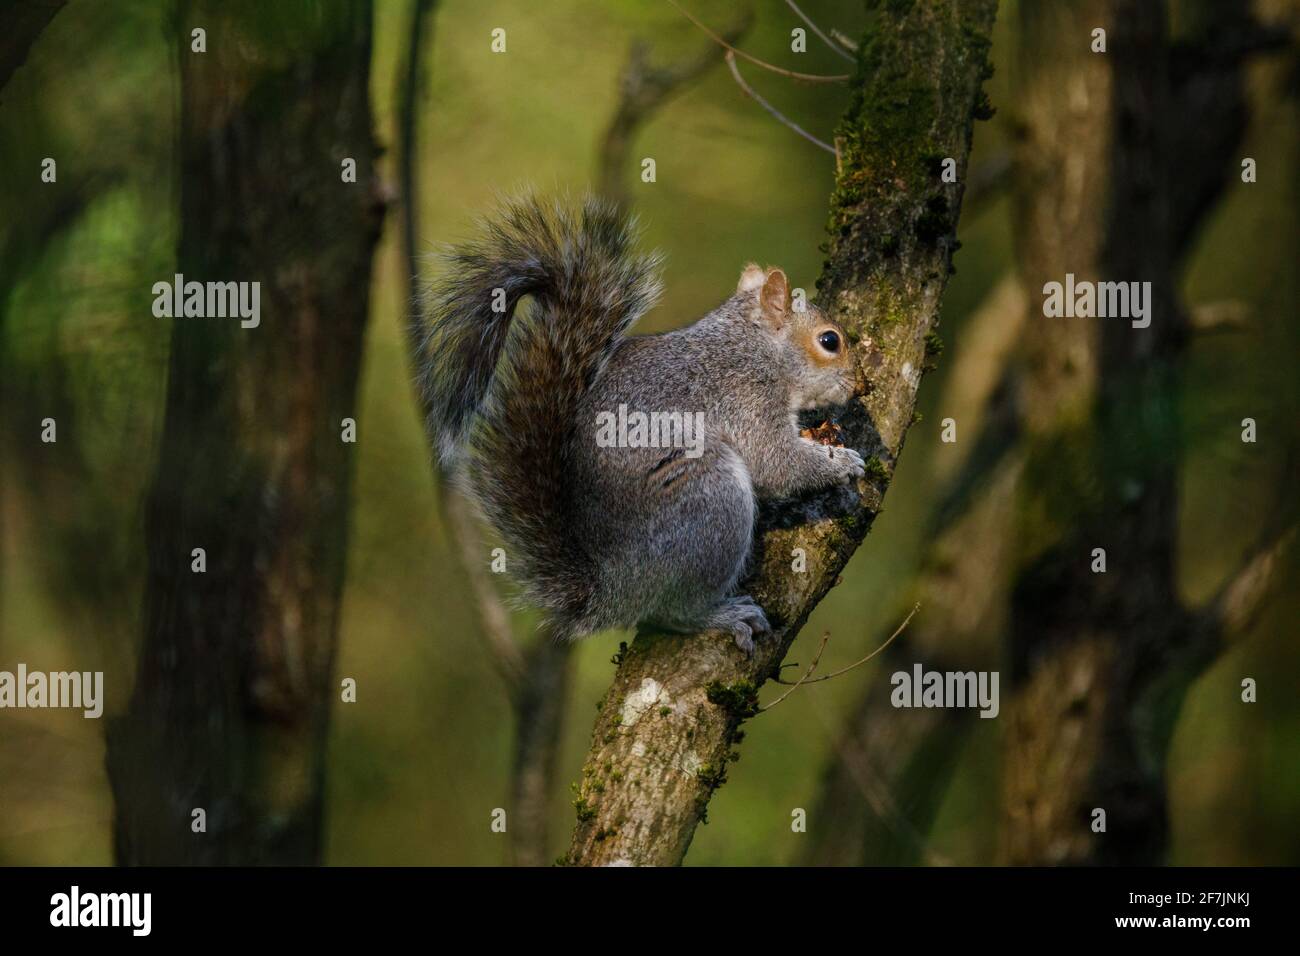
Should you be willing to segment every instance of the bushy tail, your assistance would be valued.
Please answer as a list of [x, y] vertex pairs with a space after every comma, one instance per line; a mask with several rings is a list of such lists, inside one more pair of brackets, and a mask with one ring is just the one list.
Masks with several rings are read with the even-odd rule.
[[[592, 197], [577, 211], [528, 198], [509, 202], [485, 222], [480, 239], [450, 252], [444, 278], [424, 294], [421, 311], [426, 330], [420, 383], [429, 417], [428, 426], [445, 464], [463, 465], [473, 493], [508, 546], [507, 563], [526, 587], [530, 599], [553, 613], [561, 630], [574, 628], [588, 612], [593, 570], [591, 560], [573, 534], [566, 450], [575, 425], [576, 407], [632, 323], [652, 306], [659, 293], [657, 256], [634, 253], [635, 226], [612, 205]], [[523, 296], [532, 296], [537, 306], [510, 331], [517, 304]]]

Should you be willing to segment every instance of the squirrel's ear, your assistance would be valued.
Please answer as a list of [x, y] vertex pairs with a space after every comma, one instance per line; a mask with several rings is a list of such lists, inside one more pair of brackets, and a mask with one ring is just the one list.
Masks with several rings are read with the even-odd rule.
[[760, 301], [764, 318], [778, 327], [782, 324], [791, 307], [791, 295], [786, 275], [781, 269], [773, 268], [767, 274], [760, 293]]
[[758, 264], [750, 262], [745, 266], [740, 277], [737, 288], [738, 293], [752, 292], [762, 287], [766, 277], [764, 270]]

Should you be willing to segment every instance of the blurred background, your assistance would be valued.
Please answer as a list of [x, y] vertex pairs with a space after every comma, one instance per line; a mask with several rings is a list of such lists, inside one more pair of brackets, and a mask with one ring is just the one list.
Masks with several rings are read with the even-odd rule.
[[[817, 279], [835, 159], [775, 120], [737, 86], [715, 43], [662, 1], [229, 3], [71, 2], [0, 4], [11, 35], [0, 83], [0, 670], [103, 670], [106, 718], [52, 710], [0, 710], [0, 863], [225, 862], [476, 865], [549, 861], [563, 853], [574, 818], [571, 795], [621, 634], [597, 635], [556, 660], [531, 651], [536, 616], [509, 612], [520, 667], [547, 666], [541, 708], [486, 640], [481, 587], [488, 555], [439, 486], [412, 393], [406, 318], [413, 259], [464, 236], [500, 191], [613, 192], [644, 221], [647, 243], [666, 251], [665, 294], [644, 332], [688, 323], [728, 296], [745, 261], [779, 264], [809, 291]], [[1122, 755], [1115, 801], [1156, 802], [1125, 863], [1300, 864], [1300, 655], [1295, 551], [1282, 548], [1295, 494], [1300, 317], [1296, 3], [1168, 2], [1152, 36], [1126, 29], [1124, 2], [1001, 3], [993, 42], [992, 121], [979, 123], [940, 331], [944, 341], [880, 519], [789, 655], [805, 664], [828, 631], [823, 671], [853, 662], [881, 643], [915, 600], [923, 611], [887, 657], [794, 694], [774, 715], [757, 718], [686, 859], [689, 864], [1093, 862], [1064, 837], [1027, 850], [1018, 834], [1050, 826], [1023, 791], [1073, 745], [1048, 732], [1054, 703], [1034, 697], [1039, 638], [1067, 616], [1084, 631], [1118, 635], [1110, 649], [1142, 673], [1109, 686], [1055, 689], [1101, 703], [1099, 739]], [[1061, 358], [1040, 308], [1041, 277], [1151, 278], [1178, 303], [1160, 316], [1185, 331], [1161, 346], [1155, 381], [1093, 342]], [[875, 14], [859, 0], [690, 1], [690, 12], [754, 56], [803, 73], [852, 73], [847, 44], [822, 42], [799, 16], [857, 39]], [[1002, 670], [1001, 718], [956, 711], [924, 725], [879, 704], [892, 671], [915, 661]], [[1088, 605], [1039, 559], [1087, 528], [1124, 526], [1107, 574], [1145, 606], [1087, 624]], [[261, 328], [243, 333], [232, 320], [154, 318], [152, 286], [179, 271], [194, 279], [263, 279]], [[740, 61], [745, 80], [800, 126], [829, 143], [850, 95], [844, 84], [800, 84]], [[554, 734], [554, 762], [542, 761], [544, 804], [517, 809], [520, 720]], [[1267, 580], [1204, 641], [1191, 616], [1263, 557]], [[1125, 82], [1167, 70], [1166, 107], [1133, 126]], [[188, 855], [189, 807], [205, 805], [229, 847]], [[1126, 158], [1139, 129], [1156, 130], [1169, 164], [1143, 177]], [[1154, 473], [1126, 492], [1100, 477], [1134, 459]], [[1094, 23], [1122, 39], [1109, 60], [1088, 50]], [[502, 834], [491, 829], [494, 808], [542, 822]], [[189, 568], [192, 542], [204, 541], [210, 565], [200, 588]], [[1160, 214], [1162, 245], [1124, 217]], [[1142, 543], [1141, 575], [1124, 565], [1124, 539]], [[1146, 421], [1157, 408], [1159, 429], [1111, 428], [1114, 417]], [[793, 809], [809, 810], [808, 833], [791, 832]], [[1259, 682], [1258, 702], [1240, 702], [1245, 677]], [[356, 419], [355, 445], [339, 440], [342, 418]], [[356, 703], [339, 700], [341, 679], [356, 679]], [[40, 441], [44, 418], [57, 420], [57, 443]], [[947, 417], [958, 421], [957, 443], [939, 440]], [[57, 181], [40, 181], [44, 158], [57, 159]], [[642, 158], [655, 158], [656, 181], [640, 181]], [[1257, 421], [1258, 441], [1240, 440], [1245, 417]], [[806, 53], [791, 52], [794, 29], [806, 29]]]

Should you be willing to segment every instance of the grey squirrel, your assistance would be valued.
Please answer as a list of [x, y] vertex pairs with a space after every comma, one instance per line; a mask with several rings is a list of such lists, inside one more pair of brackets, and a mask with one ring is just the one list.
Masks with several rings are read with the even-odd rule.
[[[428, 425], [446, 469], [454, 471], [504, 540], [513, 571], [529, 600], [547, 611], [557, 635], [571, 639], [609, 628], [645, 626], [680, 632], [724, 630], [746, 654], [770, 627], [762, 608], [736, 590], [750, 558], [758, 500], [785, 497], [852, 481], [864, 475], [864, 460], [849, 448], [820, 445], [799, 435], [798, 413], [847, 403], [855, 391], [856, 371], [843, 330], [813, 306], [794, 310], [785, 272], [747, 265], [734, 295], [690, 326], [658, 335], [628, 336], [628, 328], [656, 302], [660, 257], [635, 252], [635, 226], [612, 205], [591, 197], [577, 210], [528, 198], [508, 202], [486, 222], [479, 240], [450, 251], [446, 277], [425, 290], [415, 312], [424, 337], [419, 384], [430, 412]], [[517, 304], [526, 295], [536, 302], [529, 316], [513, 322]], [[703, 433], [689, 436], [692, 421]]]

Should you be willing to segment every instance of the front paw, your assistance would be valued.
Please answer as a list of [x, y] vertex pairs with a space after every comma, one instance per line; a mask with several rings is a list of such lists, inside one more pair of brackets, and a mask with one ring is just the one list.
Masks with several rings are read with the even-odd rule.
[[713, 613], [706, 625], [730, 633], [736, 646], [749, 657], [755, 653], [755, 640], [771, 633], [771, 627], [761, 607], [747, 594], [726, 599]]
[[825, 446], [832, 466], [832, 471], [835, 476], [835, 484], [846, 484], [865, 476], [865, 463], [860, 454], [849, 448], [841, 446]]

